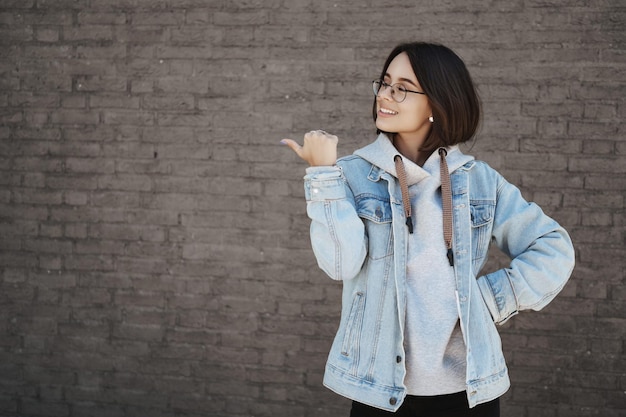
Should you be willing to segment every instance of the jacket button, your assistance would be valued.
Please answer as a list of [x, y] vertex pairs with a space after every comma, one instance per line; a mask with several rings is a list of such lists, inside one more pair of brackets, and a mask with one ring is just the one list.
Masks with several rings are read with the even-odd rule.
[[394, 406], [395, 405], [397, 404], [397, 398], [393, 397], [389, 400], [390, 405]]
[[401, 363], [402, 359], [402, 357], [398, 355], [396, 358], [396, 362], [399, 363]]

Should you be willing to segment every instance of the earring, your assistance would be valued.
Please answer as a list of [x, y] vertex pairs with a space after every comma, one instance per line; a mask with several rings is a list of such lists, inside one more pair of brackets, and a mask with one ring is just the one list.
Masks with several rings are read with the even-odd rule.
[[431, 116], [427, 119], [432, 123], [434, 122], [433, 116]]

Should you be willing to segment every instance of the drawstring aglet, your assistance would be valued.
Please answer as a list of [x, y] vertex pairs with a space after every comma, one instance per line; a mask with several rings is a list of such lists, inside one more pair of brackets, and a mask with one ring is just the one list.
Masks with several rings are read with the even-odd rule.
[[411, 216], [408, 216], [406, 219], [406, 224], [408, 228], [410, 234], [414, 233], [413, 232], [413, 224]]
[[450, 266], [454, 266], [454, 260], [453, 251], [451, 248], [447, 250], [447, 257], [449, 261]]

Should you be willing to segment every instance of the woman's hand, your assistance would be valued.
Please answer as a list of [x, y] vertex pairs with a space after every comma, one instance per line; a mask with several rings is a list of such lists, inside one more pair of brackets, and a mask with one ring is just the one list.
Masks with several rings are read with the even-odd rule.
[[286, 145], [290, 148], [302, 159], [308, 162], [310, 166], [331, 166], [335, 164], [337, 159], [337, 149], [338, 137], [327, 133], [322, 130], [315, 130], [304, 135], [304, 143], [302, 147], [292, 139], [282, 139], [281, 143]]

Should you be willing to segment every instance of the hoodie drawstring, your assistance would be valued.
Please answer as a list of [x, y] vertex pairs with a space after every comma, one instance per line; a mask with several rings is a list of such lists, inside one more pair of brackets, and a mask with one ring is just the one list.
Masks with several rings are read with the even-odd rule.
[[406, 222], [410, 235], [413, 233], [413, 226], [411, 214], [411, 204], [408, 189], [406, 174], [402, 160], [402, 157], [399, 155], [395, 155], [394, 160], [396, 170], [400, 183], [403, 204], [405, 212]]
[[[447, 162], [446, 160], [447, 152], [444, 148], [440, 148], [438, 152], [440, 156], [440, 168], [443, 216], [443, 229], [444, 239], [447, 251], [447, 257], [451, 266], [454, 266], [454, 260], [452, 247], [453, 227], [452, 202], [451, 183]], [[400, 185], [407, 226], [410, 234], [413, 234], [413, 226], [411, 214], [411, 205], [408, 188], [406, 173], [401, 155], [395, 155], [394, 161]]]
[[453, 224], [451, 183], [446, 158], [447, 152], [444, 148], [440, 148], [438, 152], [440, 156], [440, 167], [441, 185], [443, 214], [443, 227], [444, 239], [447, 250], [447, 256], [451, 267], [454, 266], [454, 260], [452, 246]]

